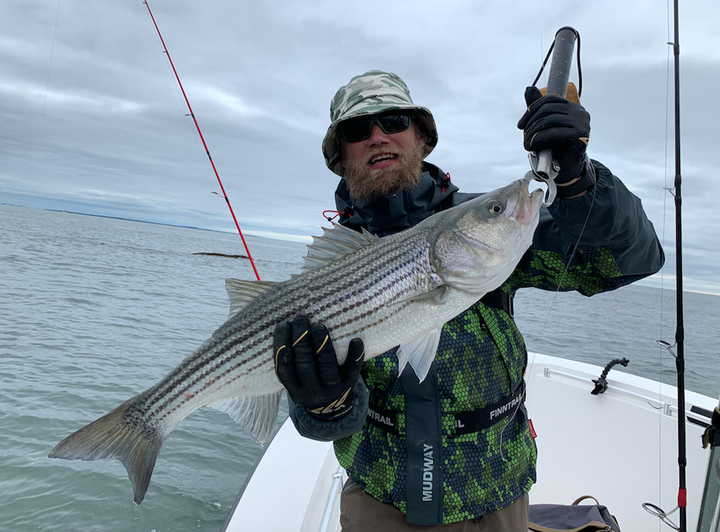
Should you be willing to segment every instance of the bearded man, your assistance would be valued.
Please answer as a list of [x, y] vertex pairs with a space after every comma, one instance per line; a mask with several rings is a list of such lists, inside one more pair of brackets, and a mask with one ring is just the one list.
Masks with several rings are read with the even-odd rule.
[[[658, 271], [664, 260], [663, 251], [639, 201], [606, 167], [586, 156], [591, 117], [579, 103], [555, 96], [544, 96], [532, 86], [524, 93], [528, 108], [519, 123], [527, 150], [551, 149], [561, 168], [556, 178], [559, 199], [542, 211], [533, 244], [502, 286], [444, 325], [434, 362], [422, 384], [409, 365], [400, 373], [395, 348], [363, 364], [363, 344], [358, 338], [351, 342], [346, 362], [340, 368], [326, 328], [304, 316], [276, 325], [275, 340], [277, 375], [289, 393], [290, 415], [299, 432], [305, 437], [334, 442], [336, 456], [349, 475], [341, 500], [341, 523], [343, 532], [358, 531], [527, 531], [528, 493], [535, 480], [536, 450], [523, 401], [527, 350], [513, 319], [512, 297], [518, 288], [533, 287], [549, 290], [575, 290], [588, 296], [622, 286]], [[322, 145], [327, 167], [342, 178], [334, 194], [342, 225], [384, 236], [412, 227], [426, 217], [479, 195], [460, 193], [447, 174], [424, 160], [438, 143], [437, 129], [430, 110], [414, 104], [406, 85], [396, 74], [370, 70], [341, 87], [331, 102], [331, 122]], [[508, 412], [500, 418], [486, 415], [490, 411]]]

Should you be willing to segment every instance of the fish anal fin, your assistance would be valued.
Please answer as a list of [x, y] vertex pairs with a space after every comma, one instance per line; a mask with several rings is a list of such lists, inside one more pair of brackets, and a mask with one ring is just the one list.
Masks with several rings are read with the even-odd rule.
[[268, 289], [277, 284], [276, 282], [254, 281], [243, 280], [228, 278], [226, 281], [226, 288], [230, 302], [230, 312], [229, 316], [232, 317], [245, 307], [249, 303], [254, 300]]
[[226, 413], [234, 420], [254, 439], [262, 445], [268, 441], [272, 435], [279, 408], [281, 398], [284, 388], [279, 391], [263, 395], [232, 397], [210, 404], [210, 407]]
[[131, 414], [130, 409], [137, 403], [137, 397], [128, 401], [109, 413], [65, 438], [49, 454], [49, 458], [76, 459], [88, 461], [107, 458], [116, 458], [122, 462], [126, 469], [133, 486], [134, 502], [139, 505], [145, 497], [159, 452], [167, 436], [154, 427], [142, 423], [140, 418]]
[[399, 373], [400, 375], [408, 362], [415, 372], [421, 383], [426, 378], [436, 353], [439, 344], [442, 327], [431, 331], [399, 347], [396, 353], [398, 357], [399, 365]]

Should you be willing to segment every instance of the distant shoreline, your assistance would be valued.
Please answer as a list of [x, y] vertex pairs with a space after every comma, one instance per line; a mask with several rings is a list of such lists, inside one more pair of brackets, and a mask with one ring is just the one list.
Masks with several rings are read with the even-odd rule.
[[[65, 209], [52, 208], [48, 207], [24, 205], [0, 201], [0, 206], [5, 206], [40, 210], [44, 211], [73, 214], [126, 221], [144, 223], [163, 226], [191, 229], [226, 234], [237, 234], [236, 230], [214, 229], [166, 222], [162, 222], [105, 214], [98, 214]], [[313, 233], [303, 234], [298, 234], [261, 230], [245, 229], [242, 234], [255, 238], [307, 244], [311, 242]]]
[[[15, 204], [0, 202], [0, 205], [13, 207], [33, 209], [53, 212], [64, 213], [134, 222], [150, 224], [162, 226], [173, 227], [205, 231], [226, 234], [233, 234], [235, 232], [210, 229], [200, 227], [150, 221], [116, 216], [87, 213], [57, 209], [24, 206]], [[660, 275], [656, 274], [645, 279], [638, 281], [634, 284], [641, 286], [672, 291], [675, 292], [674, 277], [667, 275], [662, 287], [660, 284]], [[720, 296], [720, 293], [711, 291], [707, 288], [699, 288], [693, 289], [686, 286], [683, 291], [713, 296]], [[286, 242], [299, 242], [288, 238], [274, 238], [247, 233], [249, 237], [273, 240], [280, 240]]]
[[130, 218], [116, 216], [88, 213], [66, 210], [46, 208], [29, 207], [27, 206], [0, 202], [0, 205], [23, 208], [42, 210], [52, 212], [65, 213], [78, 215], [112, 219], [135, 222], [166, 226], [173, 227], [177, 227], [207, 231], [232, 234], [230, 231], [223, 231], [193, 226], [180, 225]]

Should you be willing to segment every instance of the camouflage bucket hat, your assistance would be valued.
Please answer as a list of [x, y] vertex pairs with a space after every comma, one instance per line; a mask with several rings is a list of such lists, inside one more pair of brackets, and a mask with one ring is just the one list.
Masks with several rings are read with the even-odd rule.
[[330, 170], [342, 177], [344, 172], [341, 162], [341, 150], [338, 135], [338, 123], [348, 119], [365, 115], [371, 115], [394, 109], [409, 109], [414, 110], [425, 134], [426, 144], [423, 150], [423, 157], [427, 157], [438, 143], [437, 129], [432, 114], [427, 108], [415, 105], [412, 101], [408, 87], [396, 74], [375, 70], [371, 70], [361, 75], [353, 77], [347, 85], [340, 88], [331, 102], [331, 122], [323, 141], [322, 148], [326, 164]]

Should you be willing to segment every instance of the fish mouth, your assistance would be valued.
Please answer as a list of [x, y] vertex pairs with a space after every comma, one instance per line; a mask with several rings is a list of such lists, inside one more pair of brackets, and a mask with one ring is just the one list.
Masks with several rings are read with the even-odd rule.
[[529, 192], [528, 183], [526, 179], [519, 180], [520, 191], [516, 209], [515, 217], [518, 222], [527, 225], [532, 224], [536, 218], [544, 199], [545, 193], [542, 189], [538, 188], [531, 193]]
[[[542, 196], [541, 205], [547, 207], [553, 203], [557, 195], [557, 187], [554, 181], [536, 176], [533, 171], [528, 171], [522, 179], [528, 188], [530, 182], [539, 182], [543, 183], [547, 186], [547, 190], [542, 192]], [[541, 189], [537, 189], [530, 195], [533, 196]]]

